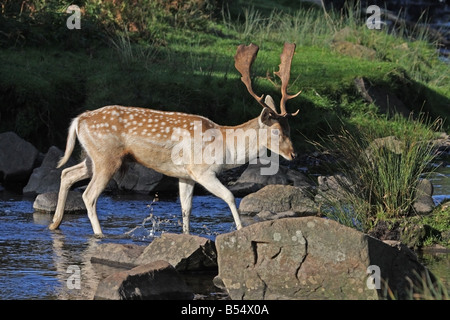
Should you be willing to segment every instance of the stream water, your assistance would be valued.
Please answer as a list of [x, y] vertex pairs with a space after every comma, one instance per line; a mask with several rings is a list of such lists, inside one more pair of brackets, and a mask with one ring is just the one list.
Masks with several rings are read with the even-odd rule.
[[[47, 230], [52, 217], [48, 214], [34, 213], [32, 206], [34, 199], [16, 195], [3, 191], [0, 195], [0, 299], [92, 299], [99, 280], [111, 271], [90, 263], [89, 257], [99, 244], [109, 242], [147, 244], [163, 232], [181, 232], [181, 216], [178, 198], [165, 198], [154, 201], [150, 196], [101, 196], [97, 204], [99, 219], [106, 237], [99, 239], [93, 236], [89, 220], [86, 215], [66, 215], [59, 230], [55, 231]], [[234, 230], [234, 223], [228, 207], [223, 201], [212, 196], [195, 196], [193, 202], [193, 212], [191, 218], [191, 233], [215, 240], [216, 235]], [[448, 287], [450, 283], [449, 253], [436, 256], [430, 255], [421, 256], [423, 260], [433, 272], [439, 271], [438, 275]], [[434, 199], [437, 203], [450, 196], [450, 165], [437, 170], [433, 177], [435, 189]], [[213, 275], [206, 275], [205, 278], [190, 279], [190, 284], [199, 298], [214, 299], [221, 294], [219, 289], [214, 289], [211, 282]], [[75, 269], [80, 272], [80, 289], [71, 285], [70, 278]]]

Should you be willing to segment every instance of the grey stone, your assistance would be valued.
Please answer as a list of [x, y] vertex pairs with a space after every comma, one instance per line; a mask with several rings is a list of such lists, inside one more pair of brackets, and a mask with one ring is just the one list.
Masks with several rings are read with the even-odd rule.
[[[33, 209], [38, 212], [54, 213], [56, 208], [58, 197], [58, 193], [54, 192], [48, 192], [50, 193], [39, 194], [36, 198], [33, 204]], [[69, 191], [66, 202], [64, 211], [67, 213], [77, 214], [82, 213], [86, 213], [86, 208], [80, 192], [74, 191]]]
[[372, 160], [372, 157], [373, 153], [379, 152], [378, 149], [383, 148], [399, 156], [401, 156], [405, 146], [404, 147], [404, 142], [398, 139], [397, 137], [393, 136], [386, 136], [388, 137], [378, 138], [373, 140], [369, 145], [365, 151], [366, 156], [370, 160]]
[[28, 179], [34, 167], [36, 159], [38, 158], [39, 152], [32, 144], [22, 139], [16, 133], [11, 132], [0, 133], [0, 181], [13, 182], [26, 182]]
[[126, 171], [124, 172], [119, 171], [114, 175], [112, 179], [115, 183], [118, 190], [130, 192], [130, 191], [143, 194], [147, 194], [151, 192], [159, 183], [164, 176], [160, 173], [155, 171], [135, 162], [128, 162], [126, 165]]
[[261, 168], [268, 167], [268, 165], [264, 165], [260, 163], [255, 164], [249, 164], [245, 171], [241, 175], [229, 188], [234, 195], [241, 197], [257, 191], [267, 185], [288, 185], [310, 187], [311, 184], [307, 176], [299, 172], [280, 165], [276, 174], [266, 175], [261, 174]]
[[128, 268], [132, 268], [136, 266], [134, 262], [142, 253], [146, 247], [141, 245], [131, 244], [106, 243], [99, 245], [99, 246], [91, 256], [90, 261], [94, 263], [106, 265], [112, 267]]
[[214, 242], [206, 238], [198, 236], [182, 234], [164, 233], [159, 238], [155, 238], [148, 246], [127, 245], [110, 243], [100, 245], [90, 258], [92, 262], [103, 264], [110, 266], [128, 268], [150, 263], [155, 261], [162, 260], [166, 261], [173, 265], [177, 271], [200, 271], [217, 270], [217, 256]]
[[[389, 288], [397, 299], [407, 299], [416, 289], [420, 290], [421, 281], [416, 274], [421, 275], [428, 271], [418, 261], [416, 256], [409, 250], [390, 246], [378, 240], [351, 228], [346, 227], [332, 220], [315, 217], [301, 217], [276, 220], [257, 223], [233, 232], [216, 236], [216, 246], [218, 254], [219, 276], [232, 299], [382, 299]], [[380, 281], [374, 283], [381, 285], [377, 291], [373, 287], [373, 278], [369, 278], [368, 267], [371, 273], [379, 269]]]
[[329, 176], [318, 176], [318, 186], [317, 193], [314, 198], [317, 203], [329, 202], [333, 202], [338, 201], [342, 199], [346, 199], [349, 192], [354, 192], [355, 188], [351, 181], [348, 178], [341, 174], [337, 174]]
[[[263, 211], [268, 211], [272, 213], [293, 212], [299, 216], [313, 215], [317, 214], [317, 208], [312, 198], [312, 194], [310, 188], [306, 187], [300, 187], [280, 185], [268, 185], [256, 192], [248, 195], [243, 198], [240, 203], [239, 208], [241, 214], [254, 215], [258, 214]], [[268, 215], [263, 213], [262, 216], [267, 216]]]
[[27, 184], [23, 189], [23, 194], [39, 194], [51, 192], [58, 192], [60, 187], [61, 176], [62, 170], [66, 168], [77, 164], [75, 160], [71, 157], [65, 165], [60, 168], [56, 168], [58, 162], [64, 153], [63, 151], [54, 146], [49, 148], [40, 167], [34, 169]]
[[194, 295], [177, 271], [167, 262], [162, 260], [139, 266], [127, 271], [122, 271], [114, 273], [99, 282], [94, 298], [96, 300], [162, 300], [187, 299], [192, 300]]
[[158, 260], [163, 260], [167, 261], [174, 266], [177, 271], [195, 271], [211, 269], [217, 269], [217, 256], [214, 242], [206, 238], [192, 235], [167, 233], [163, 233], [160, 238], [153, 240], [151, 244], [147, 246], [143, 252], [134, 262], [137, 266], [143, 264]]
[[427, 214], [432, 212], [435, 207], [434, 201], [432, 197], [433, 193], [433, 186], [430, 180], [426, 179], [419, 180], [416, 190], [415, 197], [416, 198], [413, 204], [413, 208], [416, 213], [421, 214]]

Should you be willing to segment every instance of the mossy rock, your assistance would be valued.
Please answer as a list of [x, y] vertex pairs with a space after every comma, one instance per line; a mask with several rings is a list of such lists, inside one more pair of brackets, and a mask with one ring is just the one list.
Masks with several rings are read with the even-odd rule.
[[432, 227], [431, 226], [420, 221], [416, 217], [412, 217], [404, 222], [400, 227], [400, 241], [408, 247], [415, 250], [422, 248], [426, 239], [430, 237], [441, 237], [441, 232]]

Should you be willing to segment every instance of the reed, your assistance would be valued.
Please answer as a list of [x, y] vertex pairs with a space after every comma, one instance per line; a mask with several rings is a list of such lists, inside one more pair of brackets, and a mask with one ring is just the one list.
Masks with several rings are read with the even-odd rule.
[[429, 165], [435, 156], [433, 140], [435, 133], [441, 126], [441, 121], [430, 122], [424, 116], [417, 119], [405, 119], [398, 116], [394, 124], [381, 121], [374, 125], [367, 124], [356, 129], [350, 130], [343, 128], [338, 132], [327, 137], [320, 142], [313, 142], [321, 150], [332, 150], [339, 161], [334, 169], [347, 178], [338, 180], [341, 191], [340, 199], [325, 197], [324, 214], [346, 225], [367, 232], [379, 221], [397, 221], [414, 213], [413, 204], [416, 199], [416, 192], [419, 182], [429, 174]]

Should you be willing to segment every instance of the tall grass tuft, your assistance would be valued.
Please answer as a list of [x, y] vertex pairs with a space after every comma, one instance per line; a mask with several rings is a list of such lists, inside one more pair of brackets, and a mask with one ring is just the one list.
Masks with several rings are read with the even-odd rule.
[[371, 126], [370, 124], [360, 127], [355, 130], [343, 129], [339, 132], [331, 135], [322, 141], [313, 143], [321, 150], [332, 150], [338, 160], [336, 168], [346, 179], [337, 179], [340, 189], [340, 199], [324, 196], [325, 202], [323, 213], [329, 217], [349, 226], [367, 232], [379, 221], [394, 221], [414, 213], [413, 204], [416, 199], [416, 190], [421, 179], [427, 176], [429, 165], [435, 156], [433, 140], [435, 133], [441, 126], [441, 121], [429, 122], [423, 116], [419, 119], [405, 119], [398, 116], [394, 124], [387, 122], [382, 126]]
[[109, 44], [113, 49], [120, 62], [125, 66], [128, 66], [132, 64], [138, 64], [147, 68], [156, 60], [160, 53], [159, 47], [151, 43], [146, 45], [142, 44], [135, 43], [131, 40], [130, 35], [125, 26], [122, 31], [118, 31], [108, 37]]

